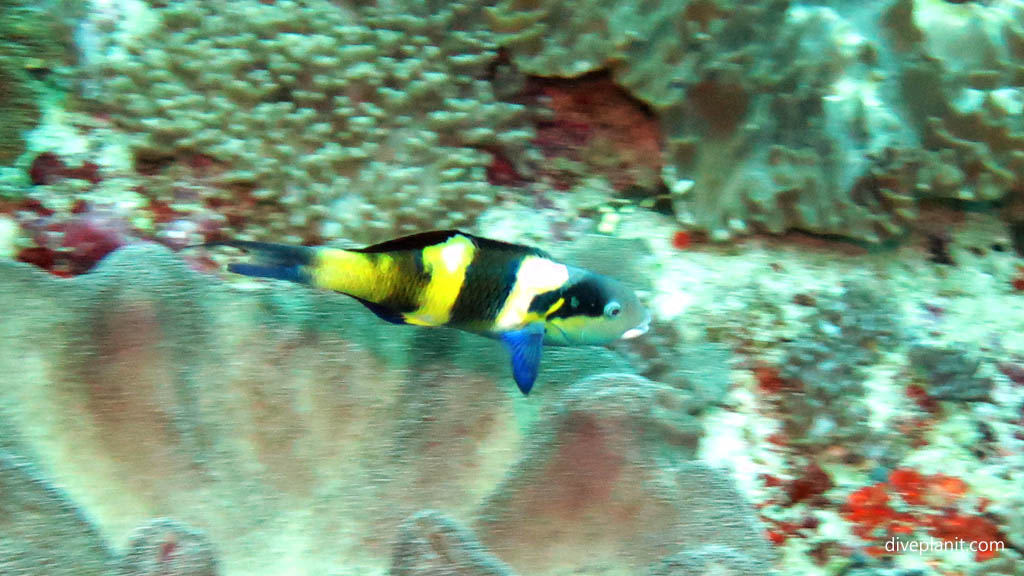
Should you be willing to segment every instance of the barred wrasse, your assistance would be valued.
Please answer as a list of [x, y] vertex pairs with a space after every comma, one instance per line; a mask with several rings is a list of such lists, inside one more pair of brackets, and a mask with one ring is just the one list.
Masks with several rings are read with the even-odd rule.
[[528, 394], [537, 378], [543, 345], [600, 345], [646, 333], [651, 317], [632, 290], [617, 281], [597, 273], [559, 263], [543, 251], [530, 247], [482, 238], [454, 230], [416, 234], [359, 249], [296, 246], [244, 241], [219, 242], [207, 244], [239, 248], [255, 256], [254, 262], [228, 264], [229, 271], [243, 275], [288, 280], [352, 296], [386, 322], [423, 326], [445, 326], [500, 339], [510, 351], [514, 378], [522, 394]]

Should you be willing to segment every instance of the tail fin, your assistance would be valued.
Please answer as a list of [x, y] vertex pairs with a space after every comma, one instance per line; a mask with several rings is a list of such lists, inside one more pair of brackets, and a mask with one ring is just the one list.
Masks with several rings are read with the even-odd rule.
[[315, 253], [315, 249], [309, 247], [247, 241], [208, 242], [204, 247], [226, 246], [236, 248], [251, 253], [254, 257], [254, 262], [240, 263], [232, 263], [228, 265], [228, 271], [248, 276], [285, 280], [304, 284], [309, 283], [310, 279], [307, 267], [312, 263]]

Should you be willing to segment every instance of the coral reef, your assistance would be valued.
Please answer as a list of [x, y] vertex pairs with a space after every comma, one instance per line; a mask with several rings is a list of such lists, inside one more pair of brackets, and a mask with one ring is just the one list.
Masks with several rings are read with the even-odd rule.
[[0, 119], [0, 163], [7, 164], [17, 159], [24, 150], [23, 133], [35, 126], [40, 115], [36, 101], [36, 94], [32, 89], [28, 79], [24, 77], [27, 72], [18, 69], [16, 61], [0, 53], [0, 110], [4, 111]]
[[993, 201], [1010, 197], [1016, 207], [1024, 201], [1024, 123], [1021, 119], [1022, 104], [1019, 93], [1024, 84], [1024, 27], [1024, 7], [1011, 1], [997, 7], [974, 3], [957, 6], [932, 0], [899, 0], [891, 3], [882, 20], [892, 38], [894, 50], [898, 52], [900, 97], [927, 153], [928, 169], [921, 180], [926, 195], [965, 200]]
[[19, 0], [2, 0], [0, 6], [0, 64], [0, 165], [12, 164], [26, 148], [25, 133], [35, 127], [41, 116], [40, 101], [54, 85], [51, 73], [57, 73], [57, 84], [67, 73], [66, 67], [74, 61], [72, 46], [72, 28], [74, 19], [83, 15], [83, 3], [79, 0], [49, 0], [42, 2]]
[[485, 177], [493, 149], [512, 159], [520, 158], [532, 134], [523, 120], [522, 106], [497, 100], [487, 76], [498, 50], [486, 31], [462, 27], [472, 6], [455, 3], [423, 15], [383, 9], [356, 13], [324, 0], [270, 3], [248, 0], [241, 2], [192, 2], [154, 3], [155, 20], [152, 28], [106, 47], [100, 68], [106, 101], [101, 104], [122, 127], [138, 135], [134, 148], [137, 161], [158, 164], [197, 154], [208, 155], [224, 166], [217, 178], [221, 196], [250, 195], [255, 201], [242, 231], [245, 236], [306, 240], [343, 237], [361, 242], [424, 229], [466, 226], [495, 196]]

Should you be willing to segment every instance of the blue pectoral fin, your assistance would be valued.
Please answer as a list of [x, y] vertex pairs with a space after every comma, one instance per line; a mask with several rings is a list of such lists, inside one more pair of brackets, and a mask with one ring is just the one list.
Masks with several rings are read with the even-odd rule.
[[536, 380], [539, 371], [544, 335], [544, 328], [542, 324], [529, 325], [521, 330], [503, 333], [501, 339], [509, 350], [511, 357], [513, 376], [519, 388], [524, 395], [529, 394]]

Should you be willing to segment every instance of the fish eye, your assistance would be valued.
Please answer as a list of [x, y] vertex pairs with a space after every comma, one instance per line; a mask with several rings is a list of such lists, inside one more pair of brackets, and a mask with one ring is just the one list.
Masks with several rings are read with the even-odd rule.
[[609, 317], [614, 317], [618, 316], [621, 312], [621, 305], [616, 301], [611, 301], [606, 304], [604, 310], [604, 314]]

